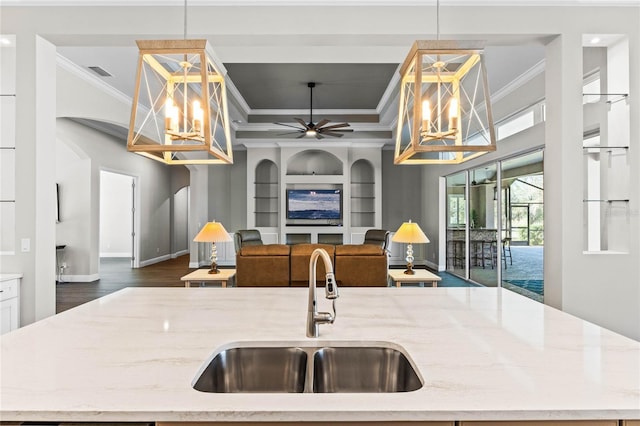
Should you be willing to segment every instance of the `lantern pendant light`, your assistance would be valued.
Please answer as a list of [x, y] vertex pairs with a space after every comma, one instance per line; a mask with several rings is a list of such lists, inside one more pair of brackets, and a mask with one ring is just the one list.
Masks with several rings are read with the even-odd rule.
[[184, 40], [140, 40], [136, 42], [139, 49], [138, 68], [127, 145], [128, 150], [171, 165], [188, 164], [231, 164], [233, 159], [228, 113], [224, 67], [214, 59], [205, 39], [186, 39], [186, 0], [185, 9]]
[[401, 88], [394, 160], [394, 164], [458, 164], [496, 149], [495, 135], [491, 110], [490, 95], [483, 57], [484, 43], [475, 41], [448, 41], [439, 39], [439, 2], [437, 2], [437, 41], [416, 40], [400, 69], [401, 79]]

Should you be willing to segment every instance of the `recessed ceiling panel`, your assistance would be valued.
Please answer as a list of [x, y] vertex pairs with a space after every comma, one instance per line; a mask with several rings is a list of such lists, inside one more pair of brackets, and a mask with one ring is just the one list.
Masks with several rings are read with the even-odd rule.
[[313, 109], [375, 109], [397, 68], [397, 64], [333, 64], [329, 63], [315, 64], [296, 64], [268, 63], [252, 64], [242, 63], [240, 64], [225, 64], [230, 78], [245, 100], [252, 109], [308, 109], [310, 104], [307, 82], [316, 82], [313, 97]]

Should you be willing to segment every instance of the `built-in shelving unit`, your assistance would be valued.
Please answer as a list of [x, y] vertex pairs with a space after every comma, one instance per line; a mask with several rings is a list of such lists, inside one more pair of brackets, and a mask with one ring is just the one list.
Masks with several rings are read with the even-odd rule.
[[351, 203], [351, 227], [373, 227], [375, 223], [376, 204], [375, 189], [375, 171], [373, 165], [367, 160], [361, 159], [354, 162], [351, 167], [351, 172], [350, 187], [351, 195], [350, 199]]
[[[317, 143], [294, 143], [288, 142], [269, 147], [263, 145], [247, 148], [248, 194], [254, 201], [254, 208], [247, 217], [247, 227], [260, 229], [265, 242], [280, 242], [288, 244], [309, 243], [344, 244], [361, 241], [366, 230], [381, 227], [381, 153], [382, 143], [355, 147], [348, 143], [339, 143], [326, 144], [319, 148]], [[341, 219], [314, 220], [286, 219], [287, 193], [289, 189], [340, 189], [342, 196], [342, 215]]]
[[255, 208], [254, 212], [255, 216], [255, 226], [260, 227], [276, 227], [278, 223], [278, 204], [279, 198], [278, 175], [278, 169], [275, 163], [269, 160], [263, 160], [257, 165], [255, 175], [255, 191], [254, 202]]
[[[603, 252], [624, 253], [629, 251], [629, 242], [626, 222], [630, 200], [630, 176], [628, 152], [630, 142], [628, 93], [584, 93], [583, 98], [583, 121], [586, 129], [582, 144], [584, 177], [583, 195], [584, 235], [584, 251], [588, 253]], [[607, 82], [601, 81], [602, 87]]]

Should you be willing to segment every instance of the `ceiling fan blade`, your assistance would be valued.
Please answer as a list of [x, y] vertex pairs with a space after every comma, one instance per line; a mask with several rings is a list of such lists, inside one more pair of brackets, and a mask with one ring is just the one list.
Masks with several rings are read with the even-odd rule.
[[272, 123], [274, 124], [289, 127], [296, 129], [300, 131], [304, 131], [306, 129], [301, 129], [297, 126], [292, 125], [288, 124], [275, 122], [276, 123]]
[[306, 133], [307, 132], [303, 132], [298, 136], [295, 138], [298, 139], [303, 138], [307, 136]]
[[344, 135], [341, 133], [339, 133], [331, 131], [329, 132], [324, 132], [321, 134], [333, 137], [341, 137]]
[[321, 140], [319, 139], [324, 139], [324, 136], [322, 134], [318, 133], [317, 132], [315, 136], [317, 138], [315, 139]]
[[338, 132], [343, 133], [352, 132], [355, 130], [351, 129], [334, 129], [322, 128], [324, 129], [320, 129], [316, 130], [320, 133], [325, 134], [332, 132]]
[[315, 128], [318, 129], [325, 125], [326, 124], [330, 122], [330, 120], [326, 119], [321, 119], [316, 125], [315, 123]]
[[350, 127], [350, 124], [348, 123], [340, 123], [338, 124], [334, 124], [329, 126], [325, 126], [322, 130], [339, 129], [337, 128], [346, 127]]
[[304, 130], [306, 130], [310, 128], [308, 124], [304, 122], [305, 121], [299, 118], [294, 118], [294, 120], [301, 124], [304, 128]]
[[304, 136], [305, 132], [302, 130], [296, 130], [298, 131], [294, 131], [282, 133], [278, 133], [277, 136], [282, 136], [294, 134], [298, 134], [302, 133]]

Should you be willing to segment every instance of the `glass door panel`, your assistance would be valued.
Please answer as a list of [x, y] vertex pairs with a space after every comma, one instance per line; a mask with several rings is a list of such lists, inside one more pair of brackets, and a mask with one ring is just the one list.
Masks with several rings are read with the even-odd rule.
[[543, 300], [544, 287], [543, 272], [544, 239], [543, 210], [544, 185], [543, 180], [543, 151], [537, 151], [525, 155], [502, 161], [502, 227], [501, 238], [502, 270], [501, 274], [502, 286], [513, 291], [539, 301]]
[[498, 283], [497, 270], [497, 219], [499, 212], [497, 208], [497, 168], [494, 164], [470, 170], [469, 180], [469, 270], [471, 279], [488, 287], [496, 287]]
[[446, 192], [447, 202], [447, 222], [446, 243], [447, 271], [466, 279], [466, 241], [465, 234], [467, 213], [466, 212], [465, 184], [466, 180], [464, 171], [456, 174], [448, 176], [446, 179], [447, 188]]

